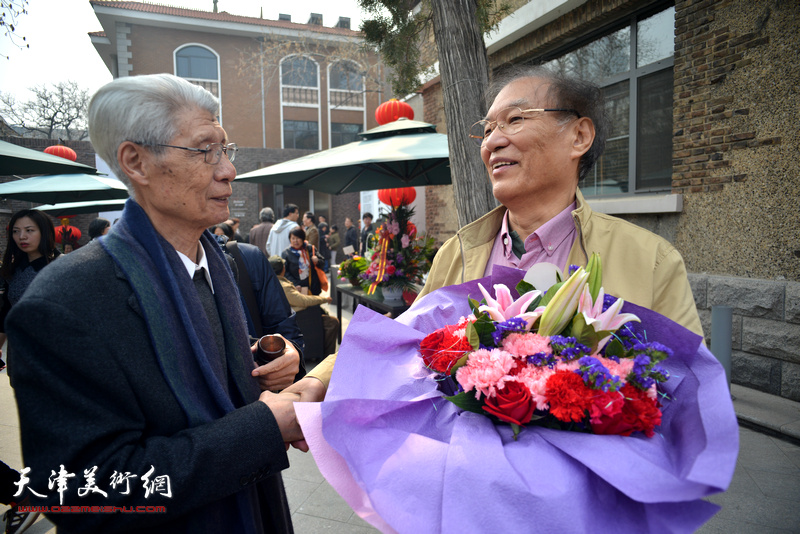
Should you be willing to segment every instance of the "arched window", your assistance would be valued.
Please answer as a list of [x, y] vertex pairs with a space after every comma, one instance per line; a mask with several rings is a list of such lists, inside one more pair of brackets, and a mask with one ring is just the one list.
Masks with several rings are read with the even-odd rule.
[[363, 109], [364, 105], [364, 77], [363, 72], [359, 65], [352, 61], [343, 60], [337, 62], [330, 66], [328, 77], [329, 93], [330, 106], [340, 109], [347, 108]]
[[306, 107], [317, 107], [319, 103], [318, 73], [319, 69], [317, 63], [308, 57], [300, 56], [288, 56], [281, 61], [281, 92], [283, 105]]
[[205, 88], [219, 98], [219, 58], [217, 54], [204, 46], [192, 44], [178, 49], [175, 53], [175, 74]]
[[318, 87], [317, 65], [314, 61], [306, 57], [300, 56], [296, 56], [284, 60], [281, 64], [281, 68], [282, 84], [287, 86], [310, 87]]

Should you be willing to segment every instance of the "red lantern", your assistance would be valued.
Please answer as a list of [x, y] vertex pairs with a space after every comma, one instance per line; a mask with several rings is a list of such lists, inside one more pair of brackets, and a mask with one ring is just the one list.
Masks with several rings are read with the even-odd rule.
[[413, 108], [407, 102], [401, 102], [396, 99], [392, 99], [378, 106], [375, 112], [375, 117], [378, 123], [382, 125], [395, 121], [402, 117], [413, 120], [414, 116]]
[[77, 160], [77, 153], [72, 149], [64, 145], [55, 145], [47, 147], [44, 151], [46, 153], [64, 158], [74, 162]]
[[56, 243], [61, 244], [62, 241], [68, 244], [75, 244], [80, 239], [82, 234], [79, 228], [71, 225], [63, 225], [55, 228], [55, 237]]
[[405, 188], [396, 188], [379, 190], [378, 195], [379, 200], [385, 204], [395, 207], [412, 204], [416, 197], [416, 190], [412, 187], [407, 187]]

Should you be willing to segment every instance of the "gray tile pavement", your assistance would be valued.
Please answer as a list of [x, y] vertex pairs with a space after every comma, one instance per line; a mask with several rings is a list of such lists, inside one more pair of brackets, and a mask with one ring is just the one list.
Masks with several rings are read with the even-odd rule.
[[[733, 480], [728, 491], [708, 498], [712, 502], [721, 505], [722, 509], [697, 532], [705, 534], [731, 534], [800, 533], [800, 404], [734, 385], [732, 389], [737, 415], [744, 425], [740, 427], [740, 451]], [[296, 534], [316, 534], [322, 532], [334, 534], [366, 534], [378, 531], [355, 514], [321, 475], [311, 455], [291, 449], [289, 453], [290, 467], [283, 474]], [[0, 374], [0, 459], [18, 469], [22, 467], [15, 401], [4, 370]], [[55, 527], [43, 516], [26, 533], [35, 534], [55, 534]], [[344, 309], [342, 325], [346, 328], [351, 314]], [[0, 515], [8, 508], [0, 505]]]

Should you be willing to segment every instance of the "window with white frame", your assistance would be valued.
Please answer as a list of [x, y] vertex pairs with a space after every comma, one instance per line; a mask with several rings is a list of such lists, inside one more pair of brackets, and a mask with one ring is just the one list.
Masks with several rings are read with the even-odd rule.
[[313, 59], [303, 56], [288, 56], [281, 61], [281, 81], [282, 101], [284, 105], [307, 106], [319, 106], [319, 72], [318, 65]]
[[670, 190], [672, 169], [672, 117], [675, 11], [673, 6], [656, 13], [636, 14], [625, 20], [626, 24], [545, 64], [567, 74], [596, 82], [603, 90], [611, 126], [604, 153], [587, 177], [578, 184], [585, 196], [602, 196]]
[[364, 105], [364, 75], [362, 70], [356, 62], [345, 60], [341, 60], [331, 65], [328, 76], [330, 106], [333, 108], [352, 108], [363, 109]]
[[311, 121], [283, 120], [283, 126], [284, 148], [291, 148], [319, 150], [319, 131], [317, 122]]
[[181, 47], [175, 51], [175, 74], [195, 84], [203, 87], [219, 98], [220, 95], [219, 88], [220, 83], [219, 76], [219, 57], [215, 52], [204, 46], [192, 44]]
[[357, 135], [363, 131], [363, 124], [339, 123], [331, 123], [331, 147], [334, 147], [361, 140], [361, 136]]

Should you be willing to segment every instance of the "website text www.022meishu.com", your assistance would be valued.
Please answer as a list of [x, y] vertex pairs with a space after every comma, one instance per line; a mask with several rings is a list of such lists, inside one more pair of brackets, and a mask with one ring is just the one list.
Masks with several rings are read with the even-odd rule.
[[65, 505], [59, 506], [55, 505], [53, 506], [19, 506], [17, 511], [20, 513], [33, 513], [38, 512], [47, 514], [50, 513], [167, 513], [165, 506], [72, 506]]

